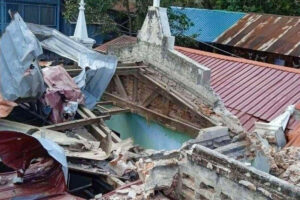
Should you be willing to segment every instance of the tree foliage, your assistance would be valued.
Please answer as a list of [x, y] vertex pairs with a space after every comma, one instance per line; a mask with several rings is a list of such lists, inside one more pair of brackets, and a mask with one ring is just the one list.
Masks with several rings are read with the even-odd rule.
[[[117, 25], [113, 18], [109, 15], [109, 11], [118, 0], [85, 0], [85, 12], [86, 20], [88, 24], [97, 24], [101, 26], [101, 32], [105, 32], [103, 33], [115, 31], [117, 30]], [[64, 3], [63, 17], [70, 22], [75, 22], [77, 21], [79, 4], [80, 0], [65, 0]]]
[[249, 12], [263, 13], [276, 14], [283, 15], [296, 16], [300, 15], [300, 3], [296, 0], [203, 0], [201, 4], [201, 7], [211, 9], [219, 9], [232, 11]]
[[[85, 0], [86, 6], [85, 14], [87, 23], [92, 24], [97, 24], [101, 26], [100, 30], [103, 33], [112, 32], [121, 34], [124, 33], [124, 28], [128, 29], [127, 34], [131, 34], [135, 35], [142, 25], [147, 14], [148, 6], [152, 6], [153, 0], [136, 0], [136, 5], [137, 9], [136, 13], [130, 13], [129, 10], [125, 13], [121, 13], [117, 17], [114, 12], [113, 16], [110, 13], [111, 8], [113, 7], [118, 0]], [[176, 36], [176, 40], [180, 45], [184, 45], [185, 42], [191, 45], [196, 42], [192, 39], [183, 35], [184, 31], [189, 29], [190, 27], [194, 25], [191, 21], [186, 15], [178, 13], [174, 13], [171, 9], [168, 9], [168, 13], [172, 34]], [[77, 19], [78, 13], [78, 6], [79, 0], [65, 0], [64, 12], [63, 13], [64, 18], [74, 23]], [[194, 6], [198, 6], [201, 4], [196, 4], [194, 0], [161, 0], [161, 7], [179, 6], [183, 7], [187, 6], [191, 7]], [[116, 18], [122, 16], [128, 20], [127, 27], [123, 25], [118, 24]], [[129, 0], [124, 0], [123, 4], [125, 8], [129, 9]], [[189, 37], [196, 37], [196, 35], [192, 35]]]

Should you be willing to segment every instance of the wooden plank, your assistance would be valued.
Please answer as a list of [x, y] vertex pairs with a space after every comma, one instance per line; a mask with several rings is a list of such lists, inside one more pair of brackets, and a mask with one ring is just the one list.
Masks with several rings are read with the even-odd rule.
[[149, 109], [142, 107], [144, 106], [137, 105], [129, 101], [122, 99], [122, 98], [112, 94], [105, 92], [103, 97], [107, 100], [110, 100], [115, 102], [115, 104], [121, 107], [129, 107], [132, 111], [137, 113], [143, 116], [148, 119], [158, 122], [164, 125], [179, 131], [191, 134], [194, 138], [195, 137], [197, 136], [200, 130], [201, 129], [192, 124], [188, 122], [186, 122], [169, 117], [162, 114]]
[[154, 90], [155, 91], [151, 91], [153, 92], [146, 98], [142, 104], [143, 107], [146, 107], [150, 105], [154, 99], [158, 97], [159, 95], [159, 93], [158, 92]]
[[[93, 124], [89, 125], [88, 124], [88, 128], [92, 135], [99, 141], [100, 141], [100, 147], [107, 153], [105, 154], [109, 154], [111, 153], [112, 143], [111, 136], [103, 132], [97, 125]], [[78, 109], [77, 112], [82, 118], [89, 118], [89, 116], [80, 109]], [[99, 122], [98, 124], [100, 124]]]
[[[99, 127], [94, 124], [92, 124], [90, 125], [91, 129], [91, 132], [94, 137], [99, 141], [101, 141], [101, 140], [106, 138], [107, 137]], [[81, 117], [85, 119], [89, 119], [90, 117], [88, 116], [83, 112], [79, 109], [78, 108], [77, 112]]]
[[125, 63], [119, 62], [117, 66], [119, 67], [120, 65], [120, 67], [125, 66], [138, 66], [144, 63], [142, 62], [129, 62]]
[[128, 99], [128, 96], [123, 84], [119, 76], [117, 75], [114, 76], [114, 81], [116, 85], [116, 88], [119, 94], [124, 98]]
[[147, 66], [133, 66], [119, 67], [118, 65], [117, 70], [137, 70], [149, 67]]
[[149, 76], [142, 73], [139, 74], [139, 75], [146, 80], [155, 85], [163, 92], [160, 94], [165, 94], [162, 96], [170, 97], [176, 102], [180, 103], [179, 104], [183, 105], [188, 108], [198, 116], [205, 119], [207, 122], [208, 123], [207, 126], [212, 126], [218, 123], [209, 118], [201, 113], [202, 112], [196, 111], [198, 110], [198, 106], [193, 103], [188, 99], [187, 99], [176, 91], [170, 88], [166, 89], [166, 86], [162, 83], [155, 80]]
[[126, 112], [130, 112], [132, 110], [128, 109], [111, 109], [113, 110], [104, 111], [103, 114], [110, 114], [111, 115], [118, 114]]
[[133, 93], [133, 101], [135, 102], [139, 102], [138, 97], [138, 80], [135, 76], [134, 78]]
[[[112, 141], [115, 142], [121, 142], [121, 139], [112, 131], [107, 127], [106, 127], [104, 123], [99, 123], [98, 126], [99, 124], [99, 128], [107, 134], [110, 134], [112, 138]], [[84, 112], [83, 113], [89, 117], [96, 117], [96, 115], [90, 110], [83, 106], [80, 106], [80, 110]]]
[[110, 118], [110, 115], [104, 115], [106, 116], [101, 116], [93, 118], [88, 118], [76, 120], [65, 122], [57, 124], [49, 125], [50, 126], [45, 126], [42, 128], [46, 128], [48, 129], [57, 131], [62, 130], [70, 129], [75, 128], [92, 124], [101, 122], [101, 118], [102, 119], [106, 120]]
[[100, 101], [102, 102], [98, 102], [97, 105], [111, 105], [114, 103], [111, 101]]

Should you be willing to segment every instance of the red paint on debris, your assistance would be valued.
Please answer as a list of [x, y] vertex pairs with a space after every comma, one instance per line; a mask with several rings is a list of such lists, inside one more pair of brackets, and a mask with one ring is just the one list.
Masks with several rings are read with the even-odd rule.
[[[42, 199], [40, 198], [49, 199], [81, 199], [67, 193], [67, 189], [63, 172], [60, 163], [53, 159], [36, 139], [25, 134], [7, 131], [0, 131], [0, 156], [4, 164], [18, 171], [0, 173], [1, 180], [0, 187], [0, 199], [10, 199], [14, 198], [23, 199]], [[23, 183], [14, 184], [13, 181], [22, 170]]]

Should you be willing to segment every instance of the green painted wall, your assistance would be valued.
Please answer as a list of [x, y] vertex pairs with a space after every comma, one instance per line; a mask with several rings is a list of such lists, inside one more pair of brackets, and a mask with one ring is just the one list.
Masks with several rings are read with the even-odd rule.
[[126, 113], [121, 113], [123, 114], [113, 115], [110, 120], [107, 120], [106, 123], [109, 128], [121, 134], [121, 138], [124, 139], [131, 137], [133, 138], [135, 144], [137, 144], [147, 149], [164, 150], [171, 150], [180, 148], [183, 143], [188, 140], [192, 138], [192, 137], [186, 134], [171, 130], [165, 127], [153, 122], [149, 122], [144, 118], [136, 114]]

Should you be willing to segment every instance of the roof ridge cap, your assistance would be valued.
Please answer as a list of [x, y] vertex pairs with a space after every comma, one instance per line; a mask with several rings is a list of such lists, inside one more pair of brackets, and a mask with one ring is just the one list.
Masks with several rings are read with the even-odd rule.
[[189, 52], [189, 53], [193, 53], [201, 55], [208, 56], [220, 59], [237, 62], [242, 62], [248, 64], [250, 64], [262, 67], [266, 67], [270, 68], [287, 72], [300, 74], [300, 69], [295, 69], [278, 65], [256, 61], [251, 60], [243, 58], [239, 58], [228, 56], [223, 55], [209, 52], [203, 51], [201, 50], [184, 47], [176, 46], [175, 49], [177, 50], [181, 50]]

